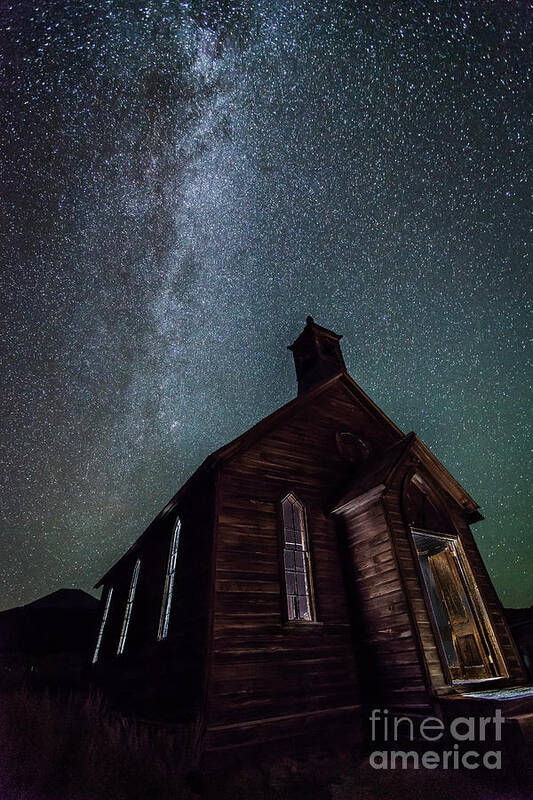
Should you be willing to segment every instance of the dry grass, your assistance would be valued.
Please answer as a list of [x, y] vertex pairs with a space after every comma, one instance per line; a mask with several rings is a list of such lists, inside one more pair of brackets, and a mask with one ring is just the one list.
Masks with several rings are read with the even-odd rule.
[[463, 796], [473, 800], [525, 800], [532, 797], [531, 774], [511, 762], [509, 771], [499, 773], [482, 770], [467, 773], [439, 770], [416, 770], [375, 772], [366, 759], [357, 758], [353, 753], [322, 753], [303, 759], [280, 758], [255, 764], [186, 775], [186, 766], [196, 742], [175, 728], [138, 723], [107, 713], [99, 695], [79, 693], [61, 697], [26, 687], [0, 693], [0, 800], [180, 800], [237, 800], [367, 800], [410, 798], [414, 800], [453, 800]]
[[192, 796], [183, 779], [183, 762], [188, 750], [179, 731], [170, 732], [161, 727], [143, 725], [106, 713], [100, 696], [95, 694], [61, 697], [25, 688], [2, 694], [0, 701], [0, 800], [117, 800], [167, 800]]

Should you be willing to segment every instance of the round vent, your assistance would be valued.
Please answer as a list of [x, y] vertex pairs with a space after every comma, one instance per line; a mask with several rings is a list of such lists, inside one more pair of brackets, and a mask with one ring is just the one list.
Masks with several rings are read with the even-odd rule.
[[340, 456], [345, 460], [351, 463], [358, 463], [367, 459], [370, 454], [370, 447], [358, 434], [351, 432], [338, 432], [336, 435], [337, 448]]

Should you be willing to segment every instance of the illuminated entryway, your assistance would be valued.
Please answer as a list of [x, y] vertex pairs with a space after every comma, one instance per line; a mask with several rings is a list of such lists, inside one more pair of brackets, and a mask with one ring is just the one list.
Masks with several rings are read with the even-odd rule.
[[441, 649], [453, 682], [489, 679], [502, 675], [493, 643], [494, 635], [487, 616], [477, 592], [457, 537], [413, 530], [412, 534], [426, 591], [427, 599], [440, 640]]

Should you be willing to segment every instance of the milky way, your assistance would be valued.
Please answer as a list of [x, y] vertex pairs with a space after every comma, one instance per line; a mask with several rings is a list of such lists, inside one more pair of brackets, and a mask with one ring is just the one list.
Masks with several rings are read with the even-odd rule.
[[529, 7], [523, 2], [255, 2], [78, 2], [2, 3], [2, 174], [2, 262], [6, 324], [3, 346], [3, 489], [0, 575], [3, 608], [64, 586], [90, 587], [136, 537], [205, 456], [295, 395], [295, 376], [287, 347], [301, 331], [307, 314], [343, 335], [344, 355], [351, 375], [404, 431], [415, 430], [482, 507], [486, 520], [475, 526], [476, 539], [504, 603], [514, 606], [533, 602], [532, 541], [528, 528], [527, 230], [529, 221], [528, 106], [526, 94], [531, 78]]

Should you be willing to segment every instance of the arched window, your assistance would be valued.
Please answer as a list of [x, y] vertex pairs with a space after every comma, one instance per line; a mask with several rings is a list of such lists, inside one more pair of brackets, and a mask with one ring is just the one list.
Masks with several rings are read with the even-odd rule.
[[118, 645], [117, 654], [120, 654], [124, 652], [125, 643], [131, 616], [140, 567], [140, 559], [137, 559], [134, 568], [130, 585], [123, 622]]
[[113, 587], [111, 586], [108, 591], [102, 619], [95, 649], [92, 661], [93, 664], [97, 662], [98, 658], [104, 631], [109, 612], [113, 590]]
[[312, 620], [314, 613], [311, 588], [311, 576], [304, 505], [291, 493], [282, 500], [283, 525], [284, 535], [283, 555], [287, 609], [288, 620]]
[[174, 526], [171, 542], [167, 567], [158, 632], [158, 639], [162, 639], [167, 636], [169, 623], [172, 598], [178, 551], [181, 522], [178, 516]]

